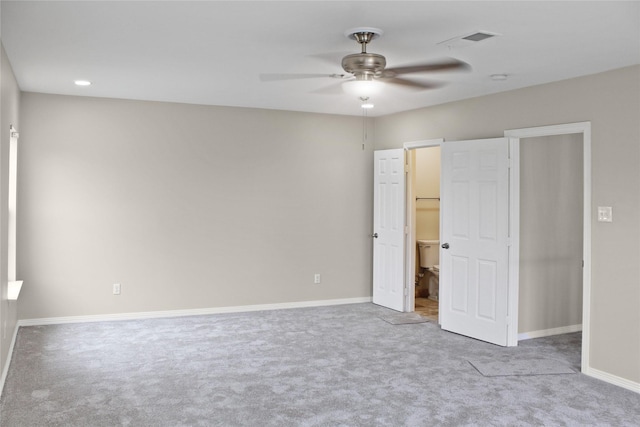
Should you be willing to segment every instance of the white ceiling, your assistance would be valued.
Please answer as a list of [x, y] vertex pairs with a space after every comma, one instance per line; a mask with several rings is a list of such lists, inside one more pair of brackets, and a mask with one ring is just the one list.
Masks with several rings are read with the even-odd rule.
[[[356, 43], [343, 35], [347, 29], [364, 26], [381, 28], [385, 34], [370, 44], [369, 51], [385, 55], [388, 68], [451, 57], [467, 62], [473, 69], [469, 72], [432, 73], [415, 79], [449, 82], [442, 88], [420, 91], [388, 86], [373, 99], [376, 106], [369, 115], [381, 115], [585, 75], [640, 63], [640, 2], [584, 1], [517, 2], [399, 1], [256, 1], [63, 1], [1, 1], [1, 37], [22, 91], [215, 105], [252, 107], [354, 115], [360, 115], [359, 100], [354, 95], [321, 93], [327, 86], [339, 89], [340, 81], [328, 77], [264, 82], [259, 75], [269, 73], [341, 74], [340, 57], [360, 51]], [[480, 30], [498, 33], [502, 36], [462, 48], [450, 48], [436, 43]], [[73, 80], [87, 79], [94, 83], [86, 88], [75, 87]], [[508, 81], [491, 81], [490, 74], [507, 73]]]

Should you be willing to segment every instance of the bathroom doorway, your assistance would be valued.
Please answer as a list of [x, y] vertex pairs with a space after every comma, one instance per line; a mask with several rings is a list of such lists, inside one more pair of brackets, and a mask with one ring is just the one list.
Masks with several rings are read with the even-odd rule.
[[432, 146], [418, 148], [408, 151], [408, 156], [412, 205], [410, 215], [412, 219], [414, 232], [410, 243], [415, 250], [414, 264], [415, 266], [413, 283], [414, 311], [435, 322], [439, 321], [439, 273], [440, 207], [440, 144]]
[[[517, 346], [519, 338], [532, 338], [536, 336], [547, 336], [582, 329], [581, 372], [598, 378], [598, 372], [592, 369], [589, 362], [590, 338], [591, 274], [591, 122], [566, 124], [507, 130], [504, 137], [509, 138], [510, 164], [510, 211], [509, 216], [511, 243], [509, 247], [509, 281], [508, 312], [512, 314], [509, 320], [508, 341], [506, 346]], [[540, 330], [522, 332], [526, 337], [519, 334], [518, 315], [519, 310], [520, 242], [520, 147], [521, 139], [543, 136], [552, 136], [574, 134], [582, 144], [582, 155], [574, 153], [573, 158], [582, 160], [582, 172], [574, 173], [582, 180], [582, 259], [579, 263], [582, 270], [582, 308], [581, 324], [569, 325], [563, 327], [545, 326]], [[416, 203], [415, 184], [411, 170], [413, 151], [426, 147], [442, 146], [443, 138], [423, 141], [407, 142], [403, 144], [406, 155], [406, 202], [405, 277], [405, 311], [413, 311], [415, 307], [415, 293], [410, 291], [415, 282], [416, 265], [418, 254], [415, 229]], [[541, 202], [546, 205], [554, 205], [546, 199]], [[573, 294], [572, 301], [580, 300]], [[579, 187], [572, 190], [580, 192]]]

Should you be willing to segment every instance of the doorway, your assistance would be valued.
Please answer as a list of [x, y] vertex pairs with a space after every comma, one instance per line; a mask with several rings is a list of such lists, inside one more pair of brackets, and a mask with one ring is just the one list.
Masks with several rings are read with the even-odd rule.
[[[439, 212], [440, 219], [439, 248], [438, 256], [439, 260], [439, 276], [438, 319], [443, 329], [503, 346], [507, 344], [508, 244], [508, 138], [489, 139], [448, 142], [405, 143], [407, 158], [411, 158], [412, 150], [437, 145], [441, 148], [441, 185], [442, 205]], [[415, 297], [412, 287], [417, 262], [416, 251], [416, 206], [422, 196], [416, 192], [417, 184], [407, 179], [407, 243], [406, 296], [405, 311], [413, 311], [415, 307]]]
[[[521, 264], [520, 259], [521, 237], [521, 196], [520, 192], [521, 168], [521, 147], [526, 138], [552, 137], [559, 142], [564, 138], [556, 139], [556, 136], [570, 135], [581, 148], [581, 159], [576, 159], [582, 163], [578, 178], [582, 183], [582, 195], [579, 210], [581, 214], [581, 236], [582, 260], [577, 260], [581, 268], [578, 287], [581, 285], [582, 296], [577, 310], [581, 311], [581, 325], [569, 325], [565, 327], [545, 329], [549, 335], [582, 329], [581, 371], [586, 374], [590, 373], [589, 360], [590, 332], [591, 246], [591, 126], [590, 121], [566, 124], [509, 130], [505, 131], [505, 136], [509, 138], [511, 163], [510, 174], [511, 187], [510, 192], [510, 227], [512, 231], [511, 235], [509, 280], [510, 284], [509, 303], [509, 313], [519, 313], [520, 299], [520, 284]], [[517, 345], [519, 325], [518, 316], [512, 316], [514, 325], [509, 331], [508, 345], [512, 346]], [[570, 253], [576, 253], [575, 247]], [[540, 334], [536, 336], [545, 336]]]
[[520, 262], [518, 328], [518, 339], [525, 339], [581, 331], [582, 312], [583, 200], [582, 134], [567, 134], [526, 138], [521, 140], [520, 155]]
[[415, 294], [414, 311], [431, 320], [439, 323], [439, 258], [440, 236], [440, 169], [441, 159], [440, 146], [433, 146], [419, 148], [408, 151], [409, 177], [413, 191], [412, 197], [415, 201], [413, 214], [415, 219], [415, 233], [416, 239], [413, 243], [416, 247], [414, 296]]
[[[439, 207], [440, 189], [440, 146], [444, 140], [439, 138], [431, 140], [417, 141], [404, 143], [406, 167], [406, 215], [405, 224], [407, 225], [404, 251], [406, 255], [405, 260], [405, 291], [404, 311], [409, 312], [415, 311], [423, 312], [432, 320], [439, 322], [439, 299], [429, 298], [429, 282], [433, 282], [430, 290], [434, 291], [434, 271], [421, 271], [417, 240], [421, 237], [427, 240], [439, 240], [440, 230], [440, 211]], [[426, 221], [421, 227], [419, 235], [417, 231], [417, 221], [419, 215], [421, 221]], [[416, 153], [424, 149], [420, 160], [416, 168]], [[417, 198], [424, 198], [429, 200], [417, 200]], [[421, 170], [418, 175], [417, 169]], [[438, 157], [436, 162], [434, 156]], [[437, 168], [437, 172], [432, 169]], [[439, 200], [430, 200], [435, 198]]]
[[[591, 128], [589, 122], [576, 123], [510, 130], [504, 131], [509, 143], [509, 213], [508, 298], [506, 314], [507, 328], [507, 346], [516, 346], [518, 342], [518, 327], [520, 256], [520, 139], [534, 137], [573, 134], [581, 134], [582, 148], [582, 189], [583, 193], [582, 202], [582, 243], [582, 328], [583, 334], [581, 364], [583, 373], [590, 373], [588, 358], [589, 354], [591, 242], [591, 198], [590, 194], [591, 190]], [[411, 292], [415, 284], [416, 258], [415, 195], [411, 180], [406, 179], [406, 198], [404, 202], [399, 201], [405, 218], [404, 276], [404, 286], [399, 280], [390, 284], [399, 287], [399, 295], [404, 288], [404, 311], [413, 311], [415, 307], [415, 293]], [[403, 143], [404, 152], [424, 147], [439, 146], [443, 143], [443, 139]], [[409, 171], [409, 164], [405, 164], [405, 171]]]

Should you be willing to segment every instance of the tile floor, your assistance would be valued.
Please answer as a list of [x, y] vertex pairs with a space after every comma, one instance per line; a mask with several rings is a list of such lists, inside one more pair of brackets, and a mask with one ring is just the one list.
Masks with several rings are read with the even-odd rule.
[[438, 321], [438, 309], [439, 305], [438, 301], [434, 301], [427, 298], [419, 297], [415, 297], [415, 312], [437, 323]]

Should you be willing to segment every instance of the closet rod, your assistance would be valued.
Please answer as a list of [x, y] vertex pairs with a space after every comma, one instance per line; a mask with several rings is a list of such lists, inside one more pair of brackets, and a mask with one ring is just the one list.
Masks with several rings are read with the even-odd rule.
[[416, 197], [416, 201], [421, 200], [438, 200], [439, 202], [440, 198], [436, 198], [420, 197]]

